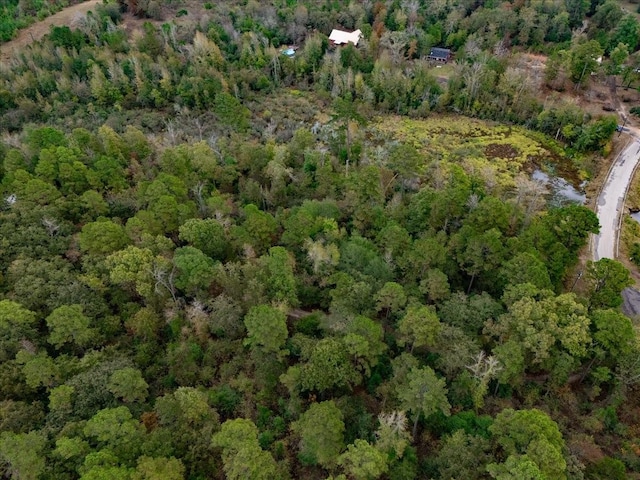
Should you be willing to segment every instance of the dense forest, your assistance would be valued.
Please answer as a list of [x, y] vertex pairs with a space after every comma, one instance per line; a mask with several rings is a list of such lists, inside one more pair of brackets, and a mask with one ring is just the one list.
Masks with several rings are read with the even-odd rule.
[[[618, 117], [584, 111], [571, 97], [608, 78], [634, 89], [638, 81], [640, 22], [615, 0], [486, 2], [365, 1], [165, 2], [158, 0], [106, 2], [69, 26], [59, 26], [0, 66], [0, 477], [9, 479], [158, 480], [200, 479], [441, 480], [592, 480], [640, 478], [640, 343], [636, 324], [621, 312], [621, 291], [632, 283], [630, 272], [614, 260], [589, 261], [585, 252], [591, 234], [599, 232], [598, 217], [584, 205], [550, 202], [546, 186], [530, 177], [534, 168], [573, 176], [578, 182], [595, 178], [606, 168]], [[327, 39], [332, 28], [363, 31], [359, 44], [335, 47]], [[33, 16], [41, 4], [6, 4], [3, 22]], [[451, 47], [456, 61], [436, 66], [426, 58], [433, 46]], [[544, 71], [531, 72], [519, 61], [526, 52], [546, 56]], [[23, 24], [0, 29], [0, 38], [8, 41]]]

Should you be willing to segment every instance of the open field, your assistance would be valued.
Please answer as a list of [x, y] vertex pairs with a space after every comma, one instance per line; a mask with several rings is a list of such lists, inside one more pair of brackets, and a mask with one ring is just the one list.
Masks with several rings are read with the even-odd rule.
[[482, 177], [493, 178], [498, 184], [511, 185], [515, 176], [524, 169], [530, 171], [537, 166], [557, 165], [561, 158], [561, 149], [550, 140], [546, 145], [533, 136], [539, 136], [523, 128], [503, 125], [465, 117], [449, 116], [441, 116], [418, 120], [390, 116], [379, 119], [374, 127], [386, 141], [400, 140], [411, 144], [429, 160], [436, 161], [447, 161], [461, 164], [467, 171], [476, 173]]

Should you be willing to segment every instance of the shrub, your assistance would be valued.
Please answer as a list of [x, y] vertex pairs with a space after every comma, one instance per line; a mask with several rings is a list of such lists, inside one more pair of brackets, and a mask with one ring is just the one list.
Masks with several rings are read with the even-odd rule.
[[625, 480], [627, 477], [625, 471], [625, 465], [619, 460], [609, 457], [604, 457], [603, 459], [594, 464], [588, 466], [585, 473], [585, 479], [590, 480]]

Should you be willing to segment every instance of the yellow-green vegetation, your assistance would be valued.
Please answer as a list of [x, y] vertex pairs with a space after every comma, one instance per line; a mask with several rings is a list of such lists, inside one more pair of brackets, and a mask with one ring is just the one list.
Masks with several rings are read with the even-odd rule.
[[[548, 164], [557, 160], [557, 155], [551, 148], [544, 145], [523, 128], [496, 124], [466, 117], [456, 116], [440, 116], [417, 120], [393, 116], [388, 116], [377, 120], [373, 128], [389, 139], [399, 140], [411, 144], [429, 160], [460, 163], [469, 173], [477, 174], [484, 178], [491, 177], [503, 185], [511, 185], [515, 176], [528, 166]], [[429, 162], [422, 167], [429, 168]]]
[[633, 211], [640, 210], [640, 175], [635, 174], [631, 184], [629, 188], [625, 204], [626, 204], [626, 207]]
[[430, 68], [430, 73], [436, 77], [449, 79], [450, 77], [454, 75], [455, 71], [453, 64], [447, 64], [443, 65], [439, 65], [435, 66], [431, 69]]
[[624, 265], [633, 273], [632, 278], [635, 282], [635, 288], [640, 288], [640, 281], [637, 275], [637, 263], [640, 259], [639, 255], [640, 251], [640, 224], [628, 215], [624, 215], [621, 227], [620, 234], [619, 254], [618, 257], [620, 262]]
[[[621, 251], [626, 252], [630, 251], [634, 243], [640, 241], [640, 224], [628, 215], [625, 215], [623, 219], [621, 231], [620, 244]], [[621, 258], [629, 258], [625, 255], [621, 255]]]
[[[627, 259], [636, 263], [638, 254], [638, 249], [637, 245], [640, 244], [640, 224], [628, 215], [625, 215], [622, 224], [620, 234], [620, 257], [623, 261]], [[625, 203], [625, 208], [631, 211], [635, 211], [640, 210], [640, 176], [636, 174], [633, 179], [628, 191]]]

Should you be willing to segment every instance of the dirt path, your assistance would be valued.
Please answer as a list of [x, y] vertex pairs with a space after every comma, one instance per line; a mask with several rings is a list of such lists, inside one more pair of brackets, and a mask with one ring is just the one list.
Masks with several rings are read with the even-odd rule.
[[89, 11], [95, 8], [103, 0], [88, 0], [88, 1], [68, 7], [57, 13], [18, 32], [18, 36], [14, 39], [4, 44], [0, 45], [0, 62], [5, 63], [9, 61], [14, 52], [23, 48], [40, 39], [49, 32], [51, 26], [57, 26], [70, 25], [73, 19], [79, 15], [84, 15]]

